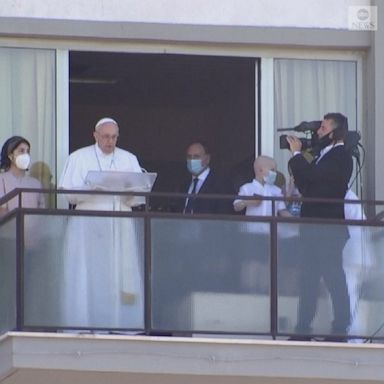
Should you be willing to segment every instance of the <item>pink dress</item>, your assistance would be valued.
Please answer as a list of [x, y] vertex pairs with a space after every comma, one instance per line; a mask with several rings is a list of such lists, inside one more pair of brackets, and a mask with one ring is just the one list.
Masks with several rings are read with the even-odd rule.
[[[10, 170], [4, 173], [0, 173], [0, 199], [2, 197], [16, 188], [37, 188], [42, 189], [42, 184], [36, 179], [30, 176], [26, 175], [19, 177], [14, 175]], [[45, 208], [45, 202], [44, 197], [42, 193], [34, 192], [23, 193], [22, 200], [22, 207], [27, 208]], [[18, 207], [18, 197], [15, 197], [6, 203], [4, 207], [9, 211], [10, 211]]]

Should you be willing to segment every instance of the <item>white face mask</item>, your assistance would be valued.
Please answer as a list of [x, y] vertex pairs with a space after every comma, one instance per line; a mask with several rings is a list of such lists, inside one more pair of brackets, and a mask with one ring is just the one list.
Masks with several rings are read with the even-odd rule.
[[19, 168], [21, 170], [27, 170], [29, 167], [31, 160], [30, 156], [28, 153], [25, 153], [18, 155], [15, 160], [15, 163], [18, 169]]
[[267, 175], [263, 177], [265, 183], [269, 185], [274, 185], [277, 177], [277, 172], [270, 170], [269, 170]]

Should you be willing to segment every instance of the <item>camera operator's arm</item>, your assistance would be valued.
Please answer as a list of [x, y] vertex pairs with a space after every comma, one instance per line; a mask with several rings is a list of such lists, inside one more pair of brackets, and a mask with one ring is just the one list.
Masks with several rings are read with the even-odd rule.
[[290, 150], [293, 156], [297, 154], [301, 153], [302, 146], [302, 142], [295, 136], [291, 136], [289, 134], [286, 139], [290, 147]]
[[[294, 153], [288, 164], [293, 173], [295, 179], [295, 183], [302, 194], [306, 197], [343, 197], [345, 194], [345, 185], [347, 185], [352, 171], [353, 165], [351, 156], [344, 154], [346, 153], [342, 143], [337, 143], [318, 161], [312, 161], [310, 164], [303, 155]], [[299, 146], [291, 139], [292, 144], [291, 149], [293, 153]]]
[[333, 185], [337, 185], [341, 183], [348, 183], [349, 178], [353, 168], [352, 159], [348, 156], [340, 156], [339, 153], [343, 149], [330, 153], [317, 164], [314, 162], [310, 163], [301, 155], [295, 155], [290, 159], [289, 164], [293, 172], [295, 178], [295, 182], [301, 194], [305, 187], [309, 184], [313, 185], [315, 183], [324, 185], [328, 184]]
[[311, 173], [311, 166], [301, 153], [302, 145], [301, 141], [295, 136], [287, 136], [287, 141], [289, 144], [292, 157], [289, 161], [288, 165], [291, 170], [293, 170], [296, 185], [299, 191], [303, 193], [309, 180]]

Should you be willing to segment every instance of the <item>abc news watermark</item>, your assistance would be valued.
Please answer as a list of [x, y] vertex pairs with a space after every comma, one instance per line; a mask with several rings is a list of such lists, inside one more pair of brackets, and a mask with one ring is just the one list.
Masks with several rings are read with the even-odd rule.
[[378, 27], [377, 12], [377, 6], [348, 6], [348, 29], [358, 31], [377, 31]]

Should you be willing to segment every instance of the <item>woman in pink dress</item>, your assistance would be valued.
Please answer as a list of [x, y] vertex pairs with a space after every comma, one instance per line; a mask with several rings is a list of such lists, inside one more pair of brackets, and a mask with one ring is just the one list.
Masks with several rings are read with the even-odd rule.
[[[1, 223], [0, 228], [0, 305], [2, 309], [0, 313], [0, 332], [15, 329], [16, 323], [16, 260], [18, 239], [16, 235], [16, 218], [14, 217]], [[33, 215], [24, 215], [24, 245], [23, 249], [24, 259], [24, 273], [22, 274], [24, 286], [24, 313], [27, 323], [36, 306], [36, 300], [42, 297], [42, 293], [48, 290], [44, 286], [39, 289], [39, 284], [47, 269], [42, 258], [44, 247], [41, 240], [42, 227], [38, 218]], [[0, 199], [16, 188], [42, 188], [41, 182], [27, 174], [30, 163], [30, 144], [25, 138], [18, 136], [13, 136], [6, 141], [2, 148], [0, 162]], [[22, 208], [44, 208], [45, 204], [44, 195], [39, 192], [22, 192]], [[19, 195], [6, 201], [0, 206], [0, 216], [19, 207]]]
[[[24, 138], [20, 136], [13, 136], [6, 141], [2, 148], [0, 166], [1, 171], [0, 176], [0, 198], [16, 188], [42, 188], [41, 182], [27, 174], [30, 163], [30, 143]], [[23, 193], [22, 206], [26, 208], [44, 208], [45, 203], [43, 194], [36, 192], [30, 192], [26, 193]], [[10, 211], [18, 207], [18, 198], [16, 197], [3, 204], [0, 208], [0, 212], [2, 213]]]

